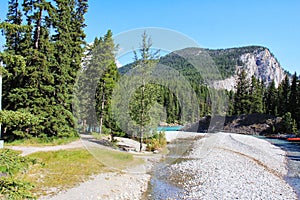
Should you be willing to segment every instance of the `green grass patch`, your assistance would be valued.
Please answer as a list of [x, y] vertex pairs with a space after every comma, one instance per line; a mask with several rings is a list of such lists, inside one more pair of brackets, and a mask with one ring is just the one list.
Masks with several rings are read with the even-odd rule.
[[58, 138], [52, 137], [54, 138], [41, 138], [31, 137], [33, 138], [25, 139], [15, 140], [11, 142], [5, 142], [5, 146], [53, 146], [66, 144], [70, 143], [79, 139], [79, 137], [72, 137]]
[[132, 154], [127, 152], [122, 152], [115, 150], [106, 149], [94, 148], [90, 148], [89, 150], [95, 157], [95, 158], [108, 167], [119, 170], [124, 170], [128, 168], [136, 166], [144, 163], [144, 160], [142, 158], [138, 158]]
[[47, 195], [47, 194], [56, 193], [62, 190], [67, 189], [73, 187], [79, 183], [88, 180], [91, 175], [100, 173], [108, 171], [107, 168], [95, 159], [87, 150], [83, 149], [74, 149], [70, 150], [66, 150], [47, 152], [39, 152], [26, 156], [31, 159], [35, 159], [39, 164], [34, 165], [28, 170], [26, 174], [19, 174], [19, 178], [32, 183], [36, 186], [32, 191], [36, 196]]

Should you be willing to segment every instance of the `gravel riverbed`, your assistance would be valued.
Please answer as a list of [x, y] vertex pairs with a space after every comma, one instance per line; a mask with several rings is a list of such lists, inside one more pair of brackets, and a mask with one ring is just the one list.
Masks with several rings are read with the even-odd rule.
[[284, 151], [266, 141], [251, 136], [223, 133], [216, 134], [210, 134], [206, 137], [195, 142], [194, 146], [189, 154], [184, 161], [174, 164], [170, 166], [171, 180], [183, 189], [183, 193], [179, 197], [183, 199], [276, 199], [298, 199], [294, 189], [286, 183], [283, 178], [287, 173], [285, 154]]

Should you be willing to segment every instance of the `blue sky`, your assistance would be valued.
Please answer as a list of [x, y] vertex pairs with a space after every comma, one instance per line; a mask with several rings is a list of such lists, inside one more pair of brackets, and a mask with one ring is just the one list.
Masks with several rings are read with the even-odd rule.
[[[170, 29], [183, 33], [196, 41], [201, 47], [210, 48], [221, 48], [236, 47], [248, 45], [260, 45], [268, 47], [280, 62], [283, 68], [293, 73], [295, 71], [300, 72], [300, 1], [296, 0], [266, 0], [260, 1], [256, 0], [242, 1], [234, 0], [230, 1], [220, 0], [150, 0], [104, 0], [89, 0], [89, 10], [86, 16], [87, 28], [86, 26], [87, 42], [92, 42], [95, 37], [104, 35], [109, 28], [116, 34], [133, 29], [147, 27], [158, 27]], [[0, 0], [0, 18], [3, 19], [6, 12], [6, 0]], [[3, 44], [3, 38], [0, 43]]]

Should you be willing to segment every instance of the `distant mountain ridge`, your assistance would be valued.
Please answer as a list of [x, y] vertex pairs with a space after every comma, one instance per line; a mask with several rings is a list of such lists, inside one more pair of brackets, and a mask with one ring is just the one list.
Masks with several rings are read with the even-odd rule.
[[[274, 80], [276, 88], [285, 77], [286, 73], [285, 71], [281, 66], [276, 57], [272, 54], [268, 48], [260, 46], [247, 46], [245, 47], [240, 47], [224, 49], [219, 49], [187, 48], [172, 52], [160, 58], [159, 63], [173, 68], [177, 70], [190, 80], [193, 84], [198, 84], [202, 82], [203, 78], [201, 74], [197, 69], [213, 64], [218, 70], [219, 75], [217, 76], [211, 84], [214, 88], [219, 89], [234, 90], [236, 77], [239, 71], [243, 69], [247, 71], [248, 77], [254, 76], [258, 79], [264, 82], [265, 85], [269, 85]], [[120, 68], [119, 69], [120, 73], [124, 74], [130, 70], [134, 65], [131, 63]], [[193, 60], [192, 64], [189, 60]], [[198, 66], [192, 66], [194, 65], [200, 65]]]

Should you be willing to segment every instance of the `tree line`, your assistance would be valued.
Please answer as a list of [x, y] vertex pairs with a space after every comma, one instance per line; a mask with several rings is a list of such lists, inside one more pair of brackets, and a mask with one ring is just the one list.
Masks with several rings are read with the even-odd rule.
[[263, 82], [257, 79], [253, 76], [250, 78], [248, 78], [245, 70], [242, 70], [238, 75], [237, 79], [236, 90], [235, 92], [231, 91], [228, 94], [230, 101], [228, 113], [230, 115], [248, 114], [259, 113], [270, 115], [276, 117], [282, 117], [285, 124], [285, 133], [298, 133], [297, 127], [300, 126], [300, 82], [299, 78], [296, 73], [292, 76], [291, 80], [287, 73], [284, 80], [283, 80], [276, 89], [274, 79], [269, 86], [265, 86]]

